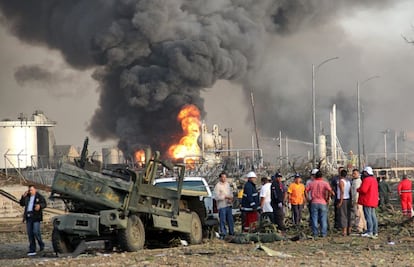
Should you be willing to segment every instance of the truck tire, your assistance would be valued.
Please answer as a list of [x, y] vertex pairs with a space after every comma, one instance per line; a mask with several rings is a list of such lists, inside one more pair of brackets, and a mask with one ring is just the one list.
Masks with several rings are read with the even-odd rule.
[[189, 210], [190, 210], [197, 213], [202, 224], [203, 230], [202, 229], [203, 234], [203, 238], [208, 238], [209, 234], [209, 227], [207, 224], [207, 211], [204, 202], [199, 200], [199, 197], [187, 197], [189, 198], [184, 198], [186, 199]]
[[199, 200], [199, 197], [191, 197], [187, 198], [183, 198], [187, 201], [187, 203], [189, 210], [194, 211], [198, 214], [200, 219], [202, 222], [206, 219], [207, 215], [206, 207], [205, 206], [204, 202]]
[[140, 218], [136, 215], [133, 215], [128, 218], [127, 227], [126, 229], [122, 229], [118, 231], [118, 240], [121, 250], [131, 252], [137, 251], [143, 248], [145, 241], [145, 231], [144, 226]]
[[63, 253], [61, 254], [72, 253], [76, 248], [76, 244], [72, 244], [69, 239], [64, 232], [60, 231], [56, 228], [54, 228], [52, 234], [52, 243], [53, 249], [55, 253]]
[[191, 231], [187, 236], [190, 243], [191, 244], [199, 244], [202, 242], [203, 236], [203, 229], [201, 221], [197, 213], [195, 212], [191, 212], [192, 217], [191, 222]]

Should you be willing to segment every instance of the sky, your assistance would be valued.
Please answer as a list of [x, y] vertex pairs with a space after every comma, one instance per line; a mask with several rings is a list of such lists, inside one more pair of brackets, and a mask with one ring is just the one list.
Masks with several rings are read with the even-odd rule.
[[[204, 120], [210, 128], [217, 123], [225, 136], [224, 128], [232, 128], [233, 145], [237, 147], [250, 146], [253, 129], [251, 108], [249, 100], [250, 90], [254, 92], [256, 114], [259, 134], [264, 137], [275, 137], [280, 131], [292, 138], [311, 142], [311, 67], [333, 57], [339, 58], [323, 65], [316, 73], [317, 123], [319, 132], [329, 133], [329, 112], [333, 104], [337, 105], [338, 120], [337, 133], [344, 150], [356, 150], [356, 83], [373, 76], [380, 76], [361, 85], [361, 101], [364, 112], [364, 134], [370, 153], [383, 152], [383, 136], [381, 131], [392, 129], [396, 131], [413, 131], [414, 117], [410, 109], [413, 96], [414, 76], [411, 71], [414, 61], [414, 47], [402, 38], [414, 39], [414, 2], [402, 0], [376, 6], [358, 6], [335, 13], [321, 23], [311, 16], [286, 33], [266, 35], [254, 51], [259, 57], [246, 57], [251, 65], [256, 64], [254, 70], [234, 79], [219, 77], [201, 89], [200, 97], [204, 103]], [[0, 119], [15, 119], [22, 112], [30, 116], [35, 110], [41, 110], [52, 120], [58, 122], [55, 131], [57, 144], [73, 144], [80, 147], [86, 135], [91, 137], [90, 147], [116, 146], [118, 141], [113, 134], [92, 135], [88, 129], [98, 108], [102, 92], [99, 81], [91, 77], [96, 70], [87, 64], [81, 66], [67, 63], [59, 49], [50, 49], [41, 43], [22, 41], [6, 29], [13, 23], [3, 16], [0, 26], [0, 60], [1, 64]], [[24, 66], [38, 66], [40, 80], [27, 76]]]

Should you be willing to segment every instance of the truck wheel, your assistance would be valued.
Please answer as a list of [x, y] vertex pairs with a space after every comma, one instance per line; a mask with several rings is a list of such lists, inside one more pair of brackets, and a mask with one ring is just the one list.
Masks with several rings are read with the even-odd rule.
[[56, 228], [54, 228], [52, 234], [52, 244], [54, 252], [58, 253], [62, 253], [64, 254], [73, 252], [75, 248], [74, 248], [69, 240], [69, 239], [64, 233], [60, 231]]
[[203, 221], [206, 219], [207, 215], [206, 207], [205, 206], [204, 202], [199, 200], [199, 197], [193, 197], [186, 199], [187, 201], [188, 209], [192, 211], [194, 211], [198, 214], [201, 221]]
[[143, 248], [145, 241], [145, 230], [142, 221], [137, 215], [133, 215], [128, 218], [127, 227], [128, 228], [119, 230], [118, 234], [119, 244], [121, 250], [131, 252], [137, 251]]
[[191, 212], [192, 217], [191, 222], [191, 231], [188, 235], [189, 242], [192, 244], [199, 244], [202, 242], [203, 234], [202, 224], [200, 219], [197, 213], [195, 212]]

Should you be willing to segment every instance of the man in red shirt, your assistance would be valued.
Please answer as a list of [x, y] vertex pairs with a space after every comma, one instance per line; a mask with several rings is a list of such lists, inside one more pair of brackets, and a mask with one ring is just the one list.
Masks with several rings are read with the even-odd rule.
[[407, 175], [403, 175], [402, 179], [398, 185], [397, 190], [400, 197], [400, 201], [403, 215], [408, 217], [412, 216], [411, 212], [412, 208], [412, 182], [408, 179]]
[[365, 237], [377, 238], [378, 234], [378, 223], [375, 211], [375, 208], [378, 207], [379, 194], [378, 189], [378, 184], [377, 180], [374, 176], [373, 171], [371, 167], [368, 166], [364, 168], [362, 176], [363, 176], [362, 183], [360, 187], [356, 190], [359, 194], [358, 203], [363, 206], [364, 216], [366, 220], [367, 226], [367, 231], [361, 235]]
[[330, 196], [335, 195], [330, 186], [322, 177], [322, 173], [319, 169], [315, 174], [315, 178], [313, 182], [306, 186], [306, 192], [311, 194], [311, 217], [313, 237], [317, 237], [319, 234], [318, 220], [321, 225], [321, 231], [320, 235], [325, 238], [327, 234], [327, 214], [328, 208], [327, 204]]

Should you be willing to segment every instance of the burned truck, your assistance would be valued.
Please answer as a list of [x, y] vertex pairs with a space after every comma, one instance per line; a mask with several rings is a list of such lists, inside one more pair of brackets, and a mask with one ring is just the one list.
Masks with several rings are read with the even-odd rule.
[[[153, 154], [147, 149], [144, 167], [139, 171], [126, 168], [113, 170], [92, 171], [87, 168], [86, 160], [87, 138], [83, 148], [81, 159], [74, 164], [63, 164], [56, 172], [52, 186], [51, 197], [62, 199], [65, 203], [69, 213], [53, 218], [52, 246], [56, 253], [72, 253], [79, 245], [89, 241], [103, 240], [106, 249], [111, 250], [115, 247], [122, 251], [136, 251], [144, 248], [146, 237], [163, 232], [170, 234], [176, 234], [193, 244], [201, 243], [203, 236], [202, 222], [204, 214], [196, 211], [203, 210], [203, 203], [197, 198], [183, 200], [181, 194], [185, 169], [185, 165], [175, 164], [160, 160], [159, 151]], [[177, 188], [163, 188], [152, 185], [159, 169], [167, 169], [177, 175]]]

